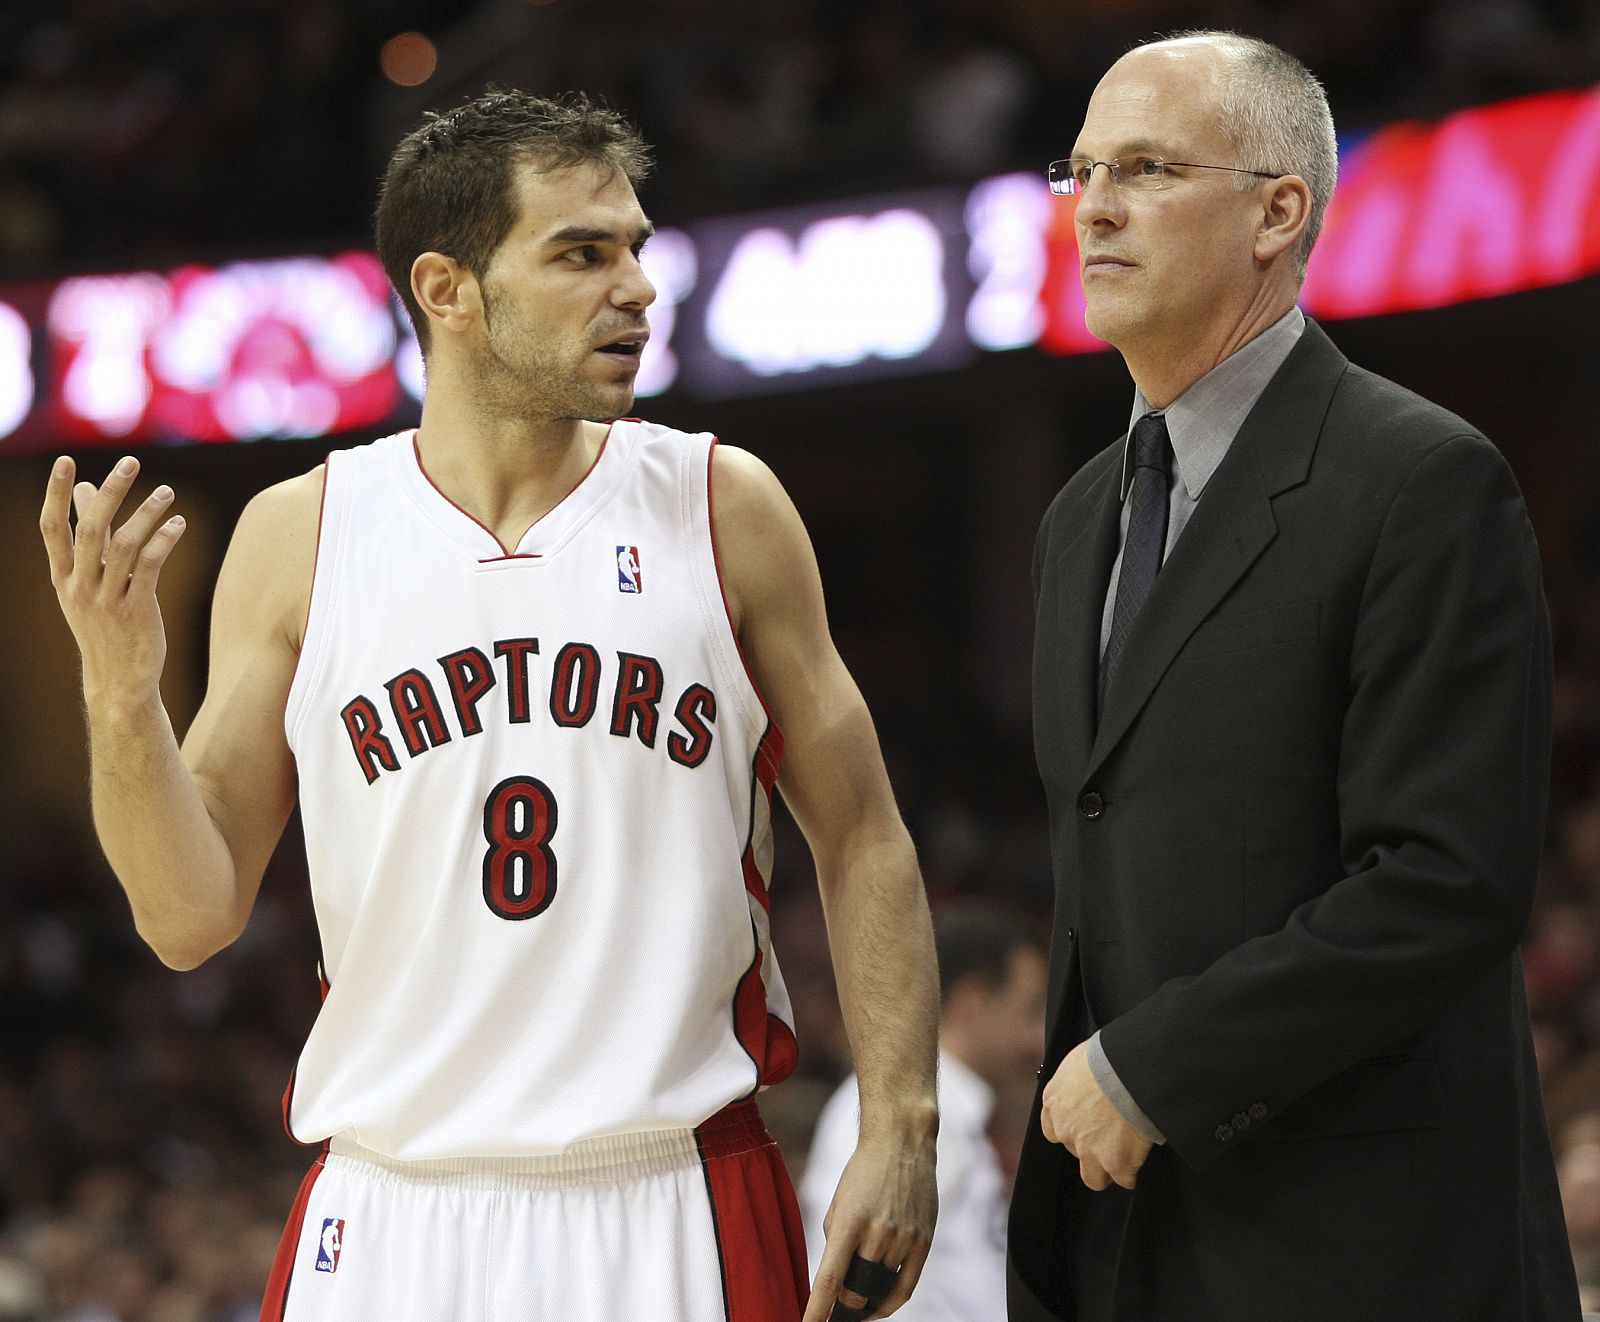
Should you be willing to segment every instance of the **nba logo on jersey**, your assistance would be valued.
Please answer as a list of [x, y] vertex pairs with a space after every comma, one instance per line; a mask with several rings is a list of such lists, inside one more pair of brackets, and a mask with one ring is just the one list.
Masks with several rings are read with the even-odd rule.
[[342, 1243], [345, 1223], [343, 1219], [328, 1218], [324, 1220], [319, 1243], [316, 1270], [320, 1272], [332, 1273], [337, 1270], [342, 1249]]
[[632, 546], [617, 546], [616, 552], [619, 592], [635, 594], [642, 592], [642, 581], [638, 550]]

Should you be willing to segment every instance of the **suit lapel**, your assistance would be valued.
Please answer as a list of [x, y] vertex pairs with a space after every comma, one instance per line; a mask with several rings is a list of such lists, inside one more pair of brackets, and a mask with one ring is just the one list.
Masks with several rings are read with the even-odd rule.
[[1117, 552], [1120, 521], [1121, 446], [1115, 448], [1116, 459], [1089, 487], [1078, 510], [1077, 528], [1071, 540], [1057, 553], [1053, 578], [1058, 585], [1059, 624], [1051, 636], [1045, 664], [1053, 668], [1066, 719], [1051, 729], [1051, 736], [1061, 739], [1066, 767], [1081, 768], [1089, 755], [1094, 727], [1094, 707], [1098, 676], [1099, 640], [1106, 585]]
[[1282, 492], [1305, 481], [1334, 387], [1349, 363], [1313, 322], [1309, 320], [1299, 342], [1264, 391], [1208, 485], [1181, 538], [1168, 557], [1132, 629], [1085, 765], [1085, 777], [1092, 776], [1124, 735], [1187, 640], [1218, 605], [1277, 535], [1272, 499]]

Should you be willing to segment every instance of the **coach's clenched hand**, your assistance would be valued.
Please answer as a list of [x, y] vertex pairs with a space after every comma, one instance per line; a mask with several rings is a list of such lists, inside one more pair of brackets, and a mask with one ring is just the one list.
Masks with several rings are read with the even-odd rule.
[[854, 1309], [864, 1306], [866, 1299], [842, 1287], [853, 1255], [899, 1269], [893, 1290], [871, 1316], [878, 1319], [894, 1312], [910, 1297], [922, 1270], [931, 1243], [937, 1210], [934, 1142], [931, 1135], [918, 1141], [896, 1142], [863, 1136], [843, 1173], [824, 1222], [826, 1243], [803, 1322], [826, 1322], [836, 1301]]
[[1112, 1182], [1131, 1190], [1153, 1144], [1131, 1127], [1099, 1087], [1088, 1064], [1087, 1043], [1080, 1044], [1064, 1059], [1042, 1094], [1041, 1126], [1046, 1140], [1063, 1145], [1078, 1158], [1082, 1182], [1093, 1190], [1104, 1190]]
[[[63, 456], [53, 465], [40, 520], [53, 585], [82, 655], [85, 696], [92, 708], [97, 697], [110, 688], [138, 699], [156, 693], [166, 653], [166, 641], [155, 593], [159, 572], [184, 530], [182, 517], [166, 517], [174, 495], [169, 487], [159, 486], [114, 532], [111, 526], [137, 474], [139, 465], [131, 457], [122, 459], [99, 488], [87, 481], [73, 485], [74, 461]], [[69, 522], [69, 506], [77, 507], [76, 533]]]

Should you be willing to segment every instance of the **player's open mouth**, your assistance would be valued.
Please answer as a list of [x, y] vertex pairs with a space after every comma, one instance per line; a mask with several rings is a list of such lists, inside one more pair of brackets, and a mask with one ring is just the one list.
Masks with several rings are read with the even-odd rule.
[[620, 358], [637, 360], [643, 349], [648, 337], [643, 335], [638, 337], [620, 340], [607, 344], [598, 347], [597, 352]]

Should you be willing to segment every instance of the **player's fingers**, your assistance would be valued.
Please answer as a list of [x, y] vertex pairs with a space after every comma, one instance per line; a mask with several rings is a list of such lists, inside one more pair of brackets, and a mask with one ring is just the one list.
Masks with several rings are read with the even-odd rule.
[[843, 1289], [843, 1281], [852, 1253], [856, 1251], [856, 1236], [844, 1234], [841, 1227], [841, 1233], [828, 1237], [815, 1279], [803, 1322], [826, 1322], [836, 1302], [843, 1302], [848, 1307], [859, 1308], [865, 1305], [865, 1298]]
[[110, 537], [106, 551], [105, 564], [107, 590], [120, 593], [125, 591], [137, 560], [160, 520], [164, 518], [173, 498], [173, 489], [164, 485], [156, 488], [125, 522]]
[[96, 524], [92, 516], [97, 488], [89, 481], [79, 481], [72, 489], [72, 507], [75, 525], [73, 530], [75, 565], [83, 574], [97, 582], [102, 566], [105, 542], [104, 529]]
[[77, 553], [80, 557], [92, 554], [97, 562], [104, 557], [111, 524], [138, 471], [138, 463], [130, 455], [120, 460], [98, 489], [88, 482], [79, 482], [74, 490], [74, 501], [78, 516]]
[[874, 1317], [886, 1317], [900, 1308], [911, 1296], [923, 1271], [931, 1246], [931, 1238], [919, 1238], [914, 1240], [903, 1260], [893, 1289], [880, 1306]]
[[144, 545], [132, 572], [129, 588], [130, 593], [154, 593], [161, 569], [182, 535], [186, 525], [182, 516], [173, 516], [155, 530]]
[[1047, 1105], [1041, 1108], [1040, 1121], [1040, 1126], [1046, 1140], [1052, 1143], [1059, 1142], [1053, 1119], [1051, 1108]]
[[[875, 1302], [879, 1305], [892, 1293], [896, 1279], [894, 1275], [910, 1249], [912, 1240], [908, 1233], [891, 1230], [881, 1225], [871, 1225], [864, 1236], [845, 1274], [845, 1289], [841, 1298], [850, 1307], [863, 1308]], [[861, 1263], [872, 1265], [870, 1275]], [[860, 1272], [859, 1276], [852, 1280], [852, 1272]], [[874, 1276], [881, 1279], [869, 1283]], [[879, 1316], [876, 1310], [870, 1316]], [[858, 1256], [862, 1263], [854, 1261]]]
[[72, 480], [75, 468], [71, 458], [63, 456], [55, 461], [48, 481], [40, 518], [40, 528], [50, 565], [52, 582], [59, 588], [73, 569], [74, 561], [72, 533], [70, 523]]

